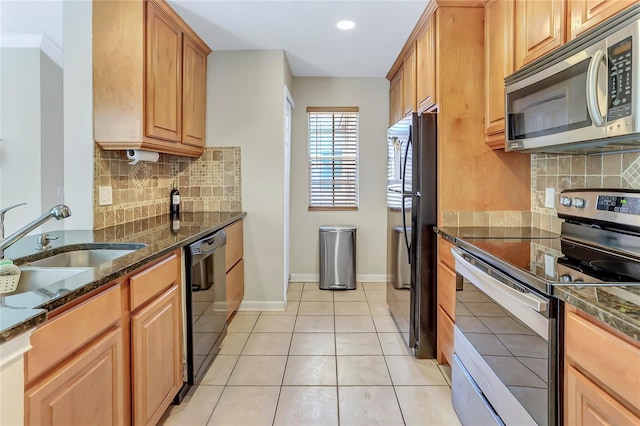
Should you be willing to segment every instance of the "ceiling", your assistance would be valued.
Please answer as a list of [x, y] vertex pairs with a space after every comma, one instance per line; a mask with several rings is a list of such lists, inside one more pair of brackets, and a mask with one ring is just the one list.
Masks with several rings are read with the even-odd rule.
[[[370, 0], [348, 1], [301, 0], [257, 1], [236, 0], [230, 1], [206, 0], [168, 0], [171, 5], [214, 51], [241, 50], [285, 50], [294, 77], [385, 77], [427, 4], [428, 0]], [[355, 29], [348, 31], [336, 29], [336, 22], [345, 18], [356, 22]]]

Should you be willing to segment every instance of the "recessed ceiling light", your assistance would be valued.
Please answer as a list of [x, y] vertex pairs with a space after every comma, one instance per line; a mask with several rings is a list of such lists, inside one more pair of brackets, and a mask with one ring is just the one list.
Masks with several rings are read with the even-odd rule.
[[343, 20], [341, 21], [340, 21], [336, 24], [337, 28], [341, 29], [342, 30], [350, 30], [354, 28], [356, 24], [353, 21], [349, 20]]

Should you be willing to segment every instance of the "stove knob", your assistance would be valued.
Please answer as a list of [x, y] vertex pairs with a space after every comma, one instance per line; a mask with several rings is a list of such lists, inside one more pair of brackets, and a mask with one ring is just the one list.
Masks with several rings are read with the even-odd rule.
[[570, 207], [571, 205], [571, 198], [567, 196], [562, 196], [560, 199], [560, 204], [566, 207]]
[[567, 274], [560, 276], [560, 282], [565, 283], [570, 283], [572, 280], [571, 276]]
[[575, 207], [580, 208], [584, 208], [585, 204], [585, 200], [581, 198], [577, 197], [575, 198], [573, 198], [572, 205]]

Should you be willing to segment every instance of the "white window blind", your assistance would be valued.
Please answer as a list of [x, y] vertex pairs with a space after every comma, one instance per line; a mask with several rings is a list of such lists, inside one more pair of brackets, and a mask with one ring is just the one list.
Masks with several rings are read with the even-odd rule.
[[316, 107], [307, 107], [309, 127], [309, 209], [357, 209], [358, 205], [358, 107], [330, 107], [326, 108]]
[[[387, 144], [387, 206], [390, 208], [400, 210], [402, 199], [402, 170], [404, 166], [404, 162], [406, 146], [406, 142], [400, 139], [394, 140], [388, 137]], [[412, 150], [410, 146], [407, 156], [405, 192], [411, 192], [412, 180]], [[412, 199], [409, 197], [404, 200], [406, 209], [411, 209], [411, 205]]]

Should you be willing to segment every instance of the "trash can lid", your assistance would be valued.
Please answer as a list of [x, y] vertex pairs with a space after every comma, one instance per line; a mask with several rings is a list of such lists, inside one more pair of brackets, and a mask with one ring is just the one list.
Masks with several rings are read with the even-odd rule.
[[320, 232], [339, 232], [356, 231], [357, 227], [350, 225], [333, 225], [329, 226], [320, 226], [319, 228]]

